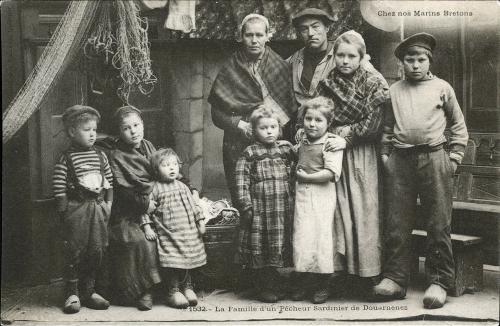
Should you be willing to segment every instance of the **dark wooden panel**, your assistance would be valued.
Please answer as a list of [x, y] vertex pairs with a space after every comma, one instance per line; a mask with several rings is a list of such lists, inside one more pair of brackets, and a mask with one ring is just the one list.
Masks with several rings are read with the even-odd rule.
[[145, 134], [145, 138], [149, 140], [158, 148], [160, 147], [171, 146], [171, 144], [167, 144], [164, 137], [165, 129], [165, 121], [166, 117], [162, 109], [154, 109], [152, 110], [143, 110], [142, 114], [144, 121]]

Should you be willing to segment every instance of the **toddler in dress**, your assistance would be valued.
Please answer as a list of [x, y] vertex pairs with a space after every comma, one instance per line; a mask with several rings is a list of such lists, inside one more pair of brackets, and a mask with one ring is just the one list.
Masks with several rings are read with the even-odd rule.
[[157, 202], [157, 207], [151, 215], [143, 214], [141, 223], [147, 240], [156, 240], [157, 244], [159, 263], [166, 277], [168, 291], [167, 304], [176, 308], [184, 308], [197, 305], [197, 297], [191, 282], [191, 271], [206, 264], [206, 255], [202, 236], [205, 232], [204, 217], [189, 188], [179, 180], [180, 158], [171, 148], [157, 150], [151, 157], [151, 165], [154, 172], [155, 182], [150, 196], [153, 201]]

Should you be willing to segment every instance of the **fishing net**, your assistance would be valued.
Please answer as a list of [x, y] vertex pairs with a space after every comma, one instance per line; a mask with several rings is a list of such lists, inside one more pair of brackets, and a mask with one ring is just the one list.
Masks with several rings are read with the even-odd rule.
[[121, 82], [116, 91], [124, 104], [128, 104], [128, 99], [132, 88], [136, 88], [143, 94], [148, 94], [152, 91], [157, 79], [153, 73], [151, 65], [149, 44], [147, 31], [148, 27], [147, 19], [141, 17], [139, 9], [135, 1], [111, 0], [96, 0], [94, 1], [72, 1], [69, 6], [38, 62], [22, 88], [3, 115], [3, 143], [7, 142], [42, 104], [50, 89], [56, 85], [68, 64], [73, 60], [78, 53], [84, 53], [87, 58], [103, 58], [104, 62], [114, 68], [119, 74]]
[[133, 1], [113, 0], [115, 1], [104, 1], [100, 9], [84, 49], [85, 56], [97, 63], [101, 61], [117, 70], [121, 79], [121, 83], [116, 90], [117, 94], [124, 104], [129, 104], [129, 96], [133, 87], [145, 95], [151, 93], [157, 80], [152, 70], [148, 37], [148, 24], [147, 19], [141, 17], [138, 5]]
[[3, 114], [2, 120], [3, 134], [3, 143], [5, 144], [21, 127], [29, 118], [41, 105], [49, 93], [49, 90], [56, 85], [68, 65], [81, 49], [83, 44], [87, 39], [88, 31], [101, 1], [72, 1], [37, 63], [30, 75], [25, 82], [23, 86], [9, 106]]

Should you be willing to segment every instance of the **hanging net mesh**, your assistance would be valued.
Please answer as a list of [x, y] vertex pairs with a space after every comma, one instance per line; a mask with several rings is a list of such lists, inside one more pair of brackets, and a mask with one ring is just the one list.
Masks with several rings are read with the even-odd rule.
[[98, 8], [101, 2], [100, 0], [93, 1], [72, 1], [50, 40], [48, 45], [30, 75], [17, 95], [3, 114], [3, 143], [5, 144], [22, 126], [29, 118], [41, 105], [49, 93], [50, 89], [55, 86], [67, 66], [75, 56], [81, 50]]

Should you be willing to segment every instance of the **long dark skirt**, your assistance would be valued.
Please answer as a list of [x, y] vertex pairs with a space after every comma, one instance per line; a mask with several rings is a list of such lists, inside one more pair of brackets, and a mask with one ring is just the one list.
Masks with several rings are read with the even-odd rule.
[[118, 304], [127, 305], [134, 304], [139, 297], [145, 292], [161, 281], [157, 261], [156, 242], [147, 240], [144, 235], [138, 224], [127, 220], [121, 220], [120, 223], [115, 225], [110, 228], [110, 271], [111, 287], [110, 292], [112, 293], [113, 301]]

